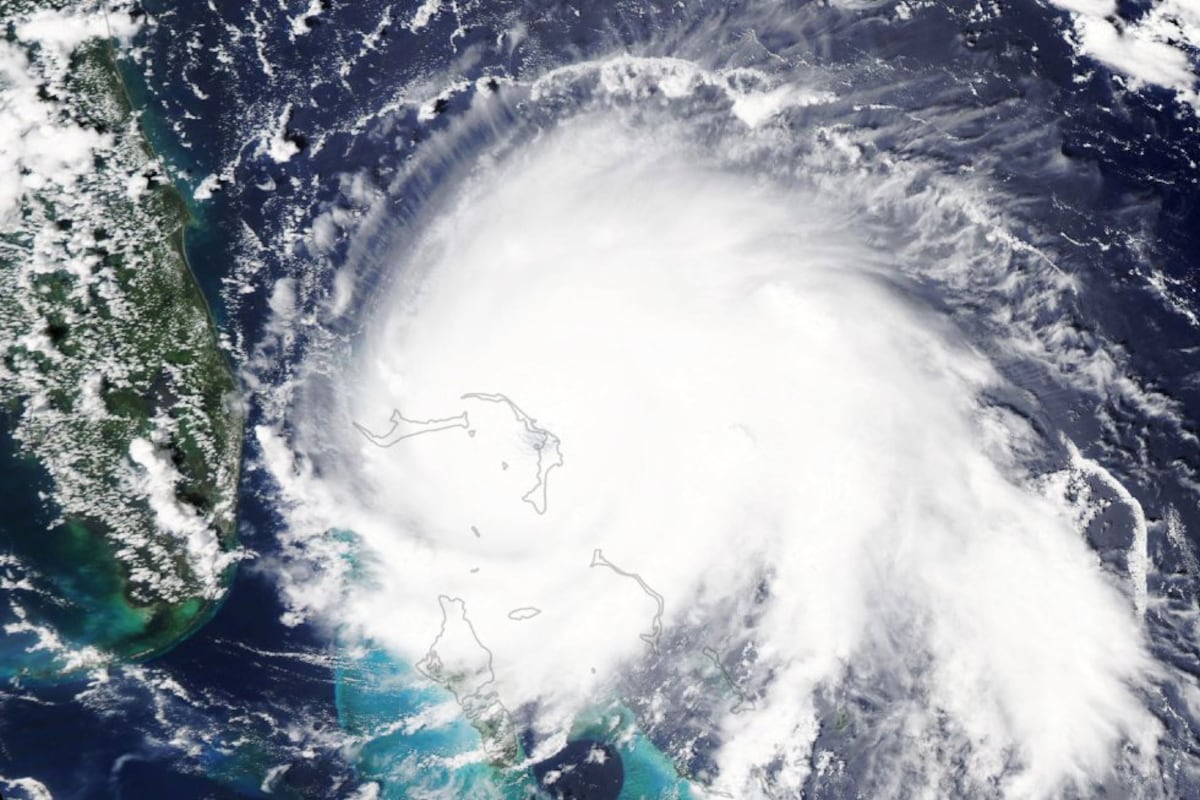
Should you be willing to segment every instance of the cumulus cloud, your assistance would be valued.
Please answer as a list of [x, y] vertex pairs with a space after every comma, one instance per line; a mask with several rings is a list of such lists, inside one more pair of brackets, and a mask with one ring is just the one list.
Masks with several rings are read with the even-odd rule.
[[1188, 0], [1159, 0], [1151, 5], [1145, 14], [1132, 22], [1125, 22], [1117, 16], [1116, 0], [1051, 0], [1053, 4], [1070, 12], [1073, 20], [1076, 48], [1082, 53], [1103, 63], [1110, 68], [1130, 78], [1138, 85], [1150, 84], [1175, 91], [1179, 99], [1200, 110], [1200, 80], [1194, 54], [1200, 46], [1200, 7]]
[[[69, 187], [91, 168], [93, 152], [111, 145], [112, 138], [67, 120], [58, 102], [39, 96], [39, 85], [61, 80], [68, 68], [70, 55], [82, 42], [97, 38], [129, 39], [138, 28], [130, 15], [85, 4], [73, 9], [38, 9], [14, 18], [15, 41], [0, 41], [0, 228], [13, 225], [21, 200], [28, 193], [51, 187]], [[35, 46], [40, 49], [41, 59], [36, 70], [30, 62], [25, 49]]]
[[21, 48], [8, 42], [0, 42], [0, 122], [0, 226], [8, 227], [14, 220], [23, 197], [28, 192], [52, 186], [69, 186], [91, 165], [93, 151], [109, 143], [111, 138], [61, 119], [61, 113], [55, 104], [42, 101], [38, 95], [38, 83]]

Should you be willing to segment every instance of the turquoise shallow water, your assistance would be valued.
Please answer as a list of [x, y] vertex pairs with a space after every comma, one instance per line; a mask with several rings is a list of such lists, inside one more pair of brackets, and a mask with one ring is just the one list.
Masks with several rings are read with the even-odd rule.
[[216, 321], [226, 330], [234, 321], [229, 318], [222, 293], [222, 281], [231, 271], [234, 259], [231, 252], [231, 237], [241, 228], [235, 215], [231, 216], [223, 195], [219, 193], [205, 202], [198, 202], [193, 194], [201, 182], [221, 162], [216, 148], [221, 136], [214, 129], [208, 137], [198, 137], [185, 147], [148, 85], [146, 76], [138, 65], [125, 61], [118, 61], [119, 72], [132, 106], [140, 111], [139, 125], [146, 142], [161, 160], [188, 213], [188, 221], [184, 229], [184, 251], [189, 267]]
[[23, 624], [54, 634], [51, 640], [34, 631], [10, 632], [0, 638], [0, 678], [19, 676], [37, 679], [54, 679], [70, 675], [69, 652], [90, 645], [127, 657], [159, 648], [177, 632], [177, 622], [160, 610], [132, 607], [125, 599], [122, 568], [107, 541], [79, 520], [55, 524], [56, 511], [48, 500], [52, 486], [50, 477], [37, 461], [23, 455], [11, 435], [11, 418], [0, 414], [0, 557], [4, 562], [2, 573], [10, 602], [0, 612], [0, 624]]
[[[479, 735], [454, 706], [454, 695], [426, 679], [411, 666], [372, 642], [343, 642], [336, 677], [336, 696], [339, 721], [344, 731], [356, 739], [354, 756], [361, 778], [380, 782], [382, 798], [460, 798], [466, 800], [520, 800], [541, 795], [531, 768], [503, 768], [481, 763], [475, 756], [483, 746]], [[699, 796], [686, 781], [678, 776], [670, 759], [639, 731], [632, 711], [617, 703], [581, 716], [571, 730], [572, 741], [588, 740], [610, 744], [620, 756], [625, 774], [618, 800], [691, 800]]]
[[635, 716], [627, 707], [616, 703], [601, 709], [594, 709], [576, 720], [571, 732], [571, 739], [589, 739], [611, 743], [615, 746], [624, 767], [624, 782], [617, 800], [648, 800], [652, 798], [666, 800], [696, 800], [699, 796], [688, 781], [679, 776], [672, 761], [639, 730]]
[[[921, 4], [901, 21], [893, 3], [787, 4], [796, 15], [767, 3], [445, 4], [425, 28], [405, 30], [402, 8], [388, 36], [372, 35], [391, 2], [326, 3], [302, 36], [288, 20], [303, 3], [193, 3], [147, 0], [138, 4], [155, 20], [139, 38], [155, 93], [144, 121], [153, 145], [173, 165], [195, 221], [187, 236], [187, 253], [212, 306], [234, 340], [264, 345], [269, 288], [280, 276], [322, 286], [378, 240], [351, 229], [325, 268], [287, 260], [288, 243], [319, 212], [354, 209], [337, 176], [358, 173], [395, 186], [411, 164], [438, 162], [399, 187], [386, 208], [399, 241], [422, 232], [431, 194], [493, 144], [535, 125], [549, 130], [574, 118], [587, 100], [563, 94], [556, 107], [488, 118], [486, 133], [472, 133], [468, 109], [510, 91], [452, 89], [451, 80], [533, 75], [621, 52], [692, 56], [714, 68], [776, 65], [782, 81], [831, 83], [843, 99], [797, 110], [759, 133], [806, 149], [812, 136], [853, 134], [867, 145], [853, 172], [886, 185], [913, 166], [915, 196], [960, 185], [959, 170], [986, 184], [990, 175], [1012, 185], [1017, 233], [1102, 288], [1057, 312], [1032, 311], [1085, 337], [1102, 334], [1124, 343], [1114, 351], [1197, 418], [1193, 330], [1138, 279], [1165, 269], [1184, 309], [1193, 310], [1200, 204], [1194, 203], [1195, 122], [1162, 97], [1109, 92], [1105, 70], [1078, 61], [1060, 35], [1063, 21], [1032, 0], [1015, 0], [995, 19], [947, 4]], [[111, 798], [258, 797], [265, 772], [291, 761], [289, 798], [349, 796], [327, 789], [345, 772], [338, 723], [355, 743], [344, 751], [360, 775], [381, 780], [384, 796], [518, 797], [529, 777], [454, 758], [478, 751], [479, 735], [455, 712], [450, 696], [370, 644], [330, 642], [323, 627], [297, 633], [261, 622], [262, 635], [250, 635], [240, 621], [278, 616], [279, 610], [257, 597], [239, 602], [152, 669], [187, 686], [197, 698], [221, 698], [195, 715], [195, 730], [221, 729], [196, 771], [235, 787], [238, 794], [196, 789], [193, 760], [169, 751], [154, 754], [160, 773], [134, 783], [129, 766], [118, 780], [111, 764], [146, 738], [165, 743], [181, 731], [178, 714], [160, 724], [154, 703], [138, 701], [97, 714], [74, 699], [52, 705], [6, 702], [2, 772], [46, 777], [56, 796]], [[1172, 503], [1195, 538], [1194, 501], [1181, 480], [1196, 473], [1196, 449], [1169, 423], [1105, 398], [1075, 406], [1031, 359], [1006, 367], [1050, 415], [1074, 418], [1070, 431], [1115, 423], [1093, 439], [1122, 466], [1154, 478], [1142, 499], [1153, 519]], [[12, 551], [39, 574], [17, 596], [77, 643], [140, 626], [136, 612], [88, 599], [110, 597], [114, 584], [102, 569], [75, 574], [56, 565], [107, 562], [65, 528]], [[571, 732], [577, 741], [613, 740], [623, 763], [620, 799], [694, 795], [619, 703], [586, 715]], [[276, 492], [260, 469], [244, 499], [256, 521], [246, 546], [264, 557], [241, 572], [269, 573], [275, 558]], [[863, 763], [890, 763], [864, 720], [862, 738], [830, 737], [849, 764], [845, 787], [804, 787], [814, 797], [838, 797], [872, 784]], [[42, 533], [38, 475], [20, 464], [0, 476], [25, 494], [0, 508], [0, 520]], [[282, 164], [257, 151], [287, 106], [293, 127], [312, 142], [304, 153]], [[420, 121], [417, 108], [395, 110], [396, 93], [415, 80], [450, 97], [436, 120]], [[241, 296], [231, 280], [227, 316], [218, 297], [235, 253], [251, 253], [263, 263]], [[25, 652], [29, 637], [11, 637], [0, 645], [0, 672], [47, 664], [49, 651]], [[1153, 629], [1153, 654], [1193, 668], [1193, 648], [1167, 628]], [[971, 325], [988, 302], [927, 288], [934, 303]], [[1163, 739], [1187, 755], [1191, 714], [1174, 696], [1161, 715], [1177, 722]], [[254, 377], [281, 394], [305, 364], [280, 358]], [[729, 116], [721, 103], [699, 95], [677, 107], [682, 121]], [[197, 203], [189, 192], [203, 177], [228, 167], [232, 180], [210, 200]], [[1194, 595], [1191, 578], [1171, 555], [1158, 576], [1186, 599]], [[396, 728], [396, 722], [435, 708], [448, 708], [448, 722], [417, 729]], [[255, 424], [287, 426], [274, 393], [256, 409]], [[1169, 257], [1126, 258], [1162, 236]], [[1179, 797], [1200, 797], [1190, 774], [1166, 789]], [[652, 117], [662, 96], [630, 102], [630, 111]], [[1014, 258], [1006, 283], [1030, 280], [1027, 262]], [[1037, 231], [1059, 231], [1089, 245], [1071, 249]], [[532, 6], [545, 6], [537, 25], [511, 25]], [[326, 298], [318, 290], [298, 314], [313, 319]], [[305, 658], [266, 657], [239, 648], [244, 642], [261, 651], [298, 652]], [[337, 671], [308, 656], [331, 650], [342, 659]], [[872, 713], [886, 720], [888, 700], [871, 689]], [[874, 210], [905, 227], [904, 205]], [[336, 750], [324, 763], [308, 767], [303, 752]], [[40, 586], [76, 599], [61, 606], [38, 594]], [[243, 231], [263, 242], [257, 250], [231, 243]], [[1014, 314], [1035, 305], [1021, 293]], [[747, 137], [740, 158], [760, 151]], [[248, 734], [248, 718], [270, 728]], [[341, 319], [319, 334], [342, 334]], [[965, 774], [956, 755], [946, 768]], [[298, 637], [321, 639], [297, 649]], [[1055, 135], [1039, 134], [1049, 118]]]
[[[218, 605], [193, 598], [174, 604], [151, 602], [140, 604], [127, 596], [129, 567], [118, 559], [106, 526], [92, 518], [59, 519], [52, 479], [37, 461], [23, 454], [11, 435], [21, 409], [18, 400], [0, 408], [0, 580], [10, 602], [0, 605], [0, 624], [8, 629], [0, 641], [0, 679], [15, 677], [46, 682], [76, 679], [87, 662], [80, 658], [85, 647], [99, 651], [85, 655], [122, 660], [139, 660], [162, 653], [199, 629], [217, 612]], [[166, 146], [173, 140], [169, 126], [152, 114], [142, 114], [139, 121], [155, 149]], [[144, 81], [133, 64], [121, 62], [121, 75], [135, 109], [144, 108]], [[205, 273], [198, 275], [210, 306], [217, 313], [218, 280], [226, 265], [207, 260]], [[191, 233], [211, 249], [209, 229], [191, 204]]]
[[[532, 764], [494, 765], [480, 760], [484, 740], [461, 712], [453, 694], [374, 641], [343, 634], [336, 639], [335, 698], [339, 725], [352, 742], [349, 755], [361, 780], [379, 782], [382, 800], [417, 798], [453, 798], [457, 800], [520, 800], [551, 796], [540, 790], [537, 775], [547, 771]], [[594, 800], [689, 800], [696, 796], [686, 781], [679, 777], [671, 760], [639, 731], [634, 713], [616, 701], [581, 715], [570, 729], [570, 741], [604, 744], [620, 756], [624, 779], [617, 794], [610, 782], [599, 783], [588, 797]], [[343, 554], [353, 582], [374, 582], [382, 578], [364, 556], [358, 535], [348, 530], [330, 531], [330, 537], [347, 546]], [[522, 741], [518, 761], [526, 760], [531, 743]]]
[[[343, 646], [336, 677], [336, 698], [339, 720], [344, 730], [358, 741], [355, 760], [363, 780], [377, 780], [382, 786], [381, 798], [435, 797], [493, 799], [528, 798], [534, 786], [526, 770], [494, 768], [469, 756], [480, 749], [483, 741], [461, 714], [444, 723], [442, 714], [456, 701], [451, 693], [429, 682], [405, 662], [395, 658], [373, 643], [364, 642]], [[416, 720], [436, 713], [440, 721], [421, 725]]]

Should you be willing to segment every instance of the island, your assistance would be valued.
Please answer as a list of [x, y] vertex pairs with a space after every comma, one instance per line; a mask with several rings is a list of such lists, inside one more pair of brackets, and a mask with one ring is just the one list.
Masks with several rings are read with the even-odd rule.
[[468, 720], [481, 736], [483, 749], [492, 764], [512, 766], [519, 760], [521, 753], [515, 722], [496, 691], [492, 652], [479, 639], [467, 615], [466, 604], [462, 599], [443, 595], [438, 598], [442, 613], [442, 623], [438, 634], [425, 655], [415, 666], [423, 675], [451, 692]]

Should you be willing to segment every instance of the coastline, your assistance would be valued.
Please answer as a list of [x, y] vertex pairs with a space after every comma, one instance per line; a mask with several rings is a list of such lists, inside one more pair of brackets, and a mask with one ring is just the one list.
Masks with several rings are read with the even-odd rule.
[[[30, 589], [13, 597], [17, 636], [0, 672], [38, 683], [68, 680], [113, 662], [142, 661], [163, 654], [205, 626], [227, 598], [240, 559], [237, 526], [244, 420], [235, 365], [221, 347], [219, 318], [188, 256], [187, 228], [198, 221], [179, 188], [162, 178], [166, 166], [143, 127], [106, 14], [108, 36], [87, 34], [55, 51], [35, 38], [13, 44], [50, 88], [35, 101], [53, 123], [48, 134], [90, 141], [89, 155], [73, 164], [75, 182], [64, 192], [57, 181], [33, 183], [15, 196], [22, 215], [5, 220], [0, 279], [5, 290], [3, 344], [7, 369], [0, 387], [13, 453], [3, 466], [15, 496], [38, 497], [39, 517], [6, 519], [7, 563]], [[16, 25], [30, 13], [68, 18], [76, 11], [33, 8], [13, 11]]]

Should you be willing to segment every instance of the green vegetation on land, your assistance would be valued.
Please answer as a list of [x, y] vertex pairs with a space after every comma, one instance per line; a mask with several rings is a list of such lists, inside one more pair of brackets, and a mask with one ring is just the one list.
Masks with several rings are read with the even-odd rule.
[[[0, 205], [0, 400], [23, 458], [35, 462], [48, 478], [47, 520], [6, 526], [7, 565], [36, 590], [12, 592], [10, 601], [33, 627], [48, 626], [62, 638], [62, 653], [42, 647], [43, 660], [0, 657], [0, 673], [53, 677], [76, 664], [69, 651], [89, 647], [97, 659], [145, 657], [171, 646], [208, 618], [223, 594], [235, 559], [235, 504], [243, 426], [232, 372], [218, 345], [215, 324], [183, 254], [187, 208], [145, 141], [121, 80], [111, 38], [92, 34], [71, 45], [22, 35], [31, 19], [49, 14], [92, 32], [105, 10], [95, 3], [25, 2], [0, 6], [0, 59], [25, 58], [26, 77], [0, 70], [0, 125], [42, 119], [21, 132], [14, 156], [22, 182], [19, 197], [9, 215]], [[56, 161], [43, 153], [61, 141], [64, 155]], [[58, 167], [53, 174], [39, 174], [49, 164]]]

